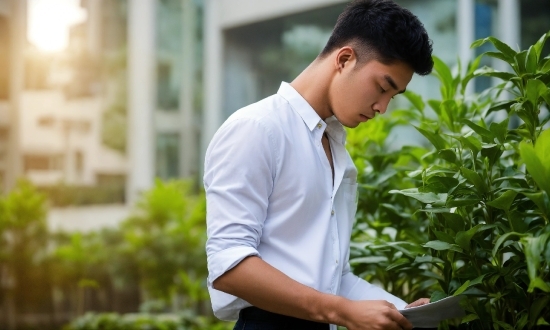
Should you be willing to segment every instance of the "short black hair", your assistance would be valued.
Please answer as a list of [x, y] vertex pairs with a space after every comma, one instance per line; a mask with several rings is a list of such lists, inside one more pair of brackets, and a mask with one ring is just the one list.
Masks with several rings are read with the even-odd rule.
[[355, 0], [348, 4], [344, 11], [339, 16], [337, 22], [327, 43], [319, 56], [324, 57], [336, 49], [347, 45], [352, 44], [359, 61], [375, 59], [385, 64], [389, 64], [399, 61], [406, 63], [419, 75], [427, 75], [433, 70], [432, 43], [423, 25], [414, 14], [390, 0]]

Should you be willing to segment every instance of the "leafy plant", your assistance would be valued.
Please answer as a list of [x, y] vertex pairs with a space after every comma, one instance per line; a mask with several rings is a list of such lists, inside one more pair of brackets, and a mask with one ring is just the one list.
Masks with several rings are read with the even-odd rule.
[[229, 330], [233, 328], [233, 324], [226, 322], [221, 322], [208, 318], [196, 315], [188, 311], [188, 312], [177, 314], [126, 314], [122, 315], [115, 313], [103, 313], [97, 314], [93, 313], [89, 313], [75, 320], [65, 327], [64, 330], [139, 330], [145, 329], [152, 330], [201, 330], [205, 329], [218, 330]]
[[[423, 246], [428, 254], [414, 259], [424, 258], [437, 279], [437, 285], [433, 287], [432, 300], [459, 294], [468, 296], [463, 305], [468, 314], [458, 324], [451, 322], [443, 324], [439, 328], [447, 328], [451, 325], [471, 329], [529, 329], [548, 324], [550, 312], [550, 221], [550, 131], [544, 127], [550, 119], [548, 112], [550, 101], [550, 57], [543, 57], [542, 50], [545, 42], [550, 36], [550, 31], [527, 50], [517, 52], [494, 37], [478, 40], [472, 46], [477, 47], [487, 42], [492, 43], [497, 50], [484, 53], [470, 64], [465, 75], [455, 74], [439, 59], [435, 57], [435, 74], [441, 82], [441, 100], [430, 100], [425, 102], [416, 96], [410, 97], [412, 106], [406, 116], [433, 147], [422, 156], [423, 166], [408, 173], [408, 177], [416, 182], [416, 188], [403, 188], [398, 185], [389, 193], [414, 199], [421, 203], [422, 207], [407, 210], [428, 221], [427, 231], [429, 239]], [[503, 83], [472, 98], [465, 97], [466, 86], [474, 77], [487, 76], [502, 79]], [[501, 72], [487, 67], [476, 69], [482, 56], [490, 56], [506, 62], [510, 67], [510, 72]], [[414, 266], [414, 262], [405, 262], [394, 270]], [[511, 123], [517, 115], [521, 124], [515, 128]], [[434, 113], [426, 112], [426, 103]]]
[[393, 294], [409, 301], [428, 295], [428, 289], [439, 275], [434, 274], [422, 265], [423, 260], [415, 258], [425, 250], [419, 245], [427, 240], [425, 230], [428, 222], [408, 210], [420, 207], [420, 203], [402, 196], [388, 193], [392, 188], [408, 189], [414, 187], [414, 181], [407, 177], [407, 173], [419, 167], [423, 163], [422, 156], [428, 151], [421, 147], [407, 147], [402, 150], [392, 150], [392, 141], [387, 140], [391, 130], [407, 124], [406, 118], [394, 112], [390, 117], [379, 117], [365, 125], [348, 131], [347, 148], [358, 169], [358, 199], [357, 220], [352, 235], [350, 263], [355, 273], [371, 282], [377, 283]]

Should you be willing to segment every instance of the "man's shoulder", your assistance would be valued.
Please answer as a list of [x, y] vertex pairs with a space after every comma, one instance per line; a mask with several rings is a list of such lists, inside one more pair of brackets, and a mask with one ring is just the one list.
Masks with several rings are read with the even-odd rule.
[[226, 123], [238, 120], [249, 120], [263, 123], [265, 125], [270, 125], [277, 124], [279, 118], [284, 112], [290, 108], [289, 103], [284, 98], [277, 94], [274, 94], [259, 101], [246, 106], [237, 110], [227, 119]]

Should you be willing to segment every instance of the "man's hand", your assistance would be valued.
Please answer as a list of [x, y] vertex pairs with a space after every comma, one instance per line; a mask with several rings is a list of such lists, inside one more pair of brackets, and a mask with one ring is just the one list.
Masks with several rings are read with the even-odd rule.
[[404, 329], [408, 330], [412, 329], [412, 324], [396, 309], [394, 305], [384, 300], [372, 301], [355, 301], [347, 300], [342, 308], [346, 312], [342, 315], [345, 319], [338, 323], [341, 323], [345, 325], [349, 330], [383, 329], [394, 330], [400, 330]]
[[430, 299], [428, 298], [422, 298], [407, 305], [405, 308], [408, 308], [421, 306], [429, 303], [430, 301]]

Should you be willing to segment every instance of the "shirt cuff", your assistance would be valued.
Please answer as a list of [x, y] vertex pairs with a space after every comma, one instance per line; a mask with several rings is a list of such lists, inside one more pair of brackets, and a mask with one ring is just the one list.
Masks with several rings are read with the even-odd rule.
[[248, 246], [236, 246], [226, 249], [222, 250], [211, 255], [207, 257], [209, 275], [208, 278], [208, 284], [211, 285], [215, 280], [226, 272], [234, 267], [239, 263], [245, 258], [249, 256], [257, 256], [261, 257], [259, 253], [255, 248]]
[[341, 296], [351, 300], [385, 300], [391, 303], [399, 310], [404, 309], [407, 303], [401, 299], [391, 294], [379, 287], [369, 283], [350, 272], [343, 275], [341, 283], [340, 292]]

